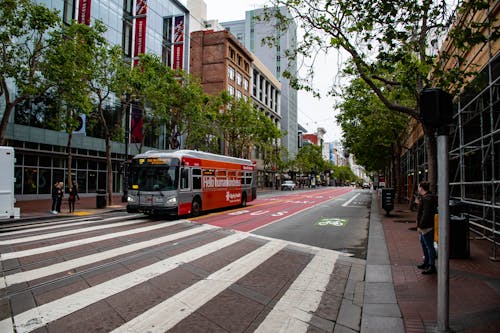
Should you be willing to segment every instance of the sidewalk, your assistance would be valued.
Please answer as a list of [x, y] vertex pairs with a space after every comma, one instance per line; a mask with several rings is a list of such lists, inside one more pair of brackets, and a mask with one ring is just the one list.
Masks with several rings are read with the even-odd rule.
[[[94, 214], [106, 211], [125, 209], [127, 204], [121, 202], [121, 195], [113, 195], [113, 205], [97, 209], [96, 200], [96, 195], [88, 196], [84, 196], [80, 195], [80, 200], [76, 200], [75, 205], [75, 213], [69, 213], [68, 198], [64, 198], [61, 207], [61, 213], [56, 216], [81, 216]], [[50, 212], [52, 203], [52, 199], [39, 199], [41, 200], [18, 201], [16, 202], [15, 207], [20, 207], [20, 220], [12, 219], [5, 220], [5, 221], [14, 222], [22, 220], [42, 218], [51, 216], [51, 217], [55, 216]]]
[[[369, 245], [365, 283], [365, 299], [363, 311], [362, 328], [366, 332], [437, 332], [437, 275], [424, 275], [415, 267], [422, 262], [422, 252], [416, 230], [416, 212], [410, 212], [408, 205], [396, 205], [390, 216], [386, 217], [380, 206], [380, 198], [374, 192], [371, 211]], [[491, 245], [488, 241], [474, 238], [475, 234], [471, 233], [470, 246], [470, 259], [449, 259], [449, 327], [451, 332], [483, 333], [490, 332], [500, 332], [500, 263], [489, 260]], [[384, 257], [384, 247], [385, 242], [388, 257]], [[405, 331], [401, 331], [401, 322]]]

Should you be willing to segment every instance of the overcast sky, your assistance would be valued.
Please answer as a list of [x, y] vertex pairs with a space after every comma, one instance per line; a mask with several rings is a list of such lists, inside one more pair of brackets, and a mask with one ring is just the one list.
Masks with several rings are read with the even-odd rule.
[[[325, 141], [328, 142], [341, 139], [341, 130], [336, 124], [333, 106], [334, 102], [333, 99], [325, 96], [333, 81], [338, 67], [336, 58], [334, 54], [317, 59], [315, 70], [314, 88], [318, 89], [323, 97], [319, 100], [310, 94], [299, 91], [298, 96], [298, 123], [307, 129], [308, 133], [315, 133], [318, 127], [322, 127], [326, 130]], [[220, 22], [239, 20], [245, 19], [245, 11], [263, 7], [268, 1], [264, 0], [204, 0], [207, 5], [207, 19], [216, 19]], [[182, 3], [186, 4], [187, 0], [183, 0]]]

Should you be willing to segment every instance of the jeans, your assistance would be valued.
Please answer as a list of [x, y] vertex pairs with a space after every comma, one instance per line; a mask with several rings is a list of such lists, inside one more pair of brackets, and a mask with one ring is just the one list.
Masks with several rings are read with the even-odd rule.
[[436, 252], [434, 246], [434, 231], [432, 230], [424, 234], [420, 234], [420, 242], [423, 250], [424, 256], [424, 265], [431, 266], [435, 266], [435, 258], [437, 257]]

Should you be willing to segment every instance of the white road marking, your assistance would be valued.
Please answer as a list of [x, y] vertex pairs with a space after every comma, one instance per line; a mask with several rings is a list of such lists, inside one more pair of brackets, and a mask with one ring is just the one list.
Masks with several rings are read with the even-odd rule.
[[[24, 257], [54, 251], [60, 250], [73, 247], [92, 243], [110, 239], [117, 237], [127, 236], [138, 233], [151, 231], [168, 227], [179, 223], [186, 222], [186, 220], [181, 220], [177, 221], [171, 222], [165, 224], [161, 223], [156, 225], [133, 229], [119, 232], [111, 233], [104, 235], [67, 242], [43, 247], [20, 251], [4, 253], [0, 253], [0, 260], [4, 260]], [[77, 234], [81, 232], [77, 229], [78, 230], [73, 230], [73, 234]], [[136, 220], [135, 222], [142, 220]]]
[[79, 219], [74, 219], [62, 221], [54, 222], [47, 223], [42, 226], [34, 228], [29, 226], [30, 225], [20, 227], [16, 230], [12, 231], [2, 231], [1, 237], [5, 236], [9, 236], [27, 233], [50, 230], [69, 226], [73, 227], [76, 225], [80, 226], [88, 224], [93, 224], [107, 222], [121, 219], [125, 220], [125, 219], [129, 220], [132, 218], [142, 216], [139, 214], [128, 216], [121, 216], [113, 217], [102, 219], [97, 219], [95, 218], [90, 221], [88, 217]]
[[18, 238], [12, 238], [14, 239], [0, 241], [0, 245], [9, 245], [42, 240], [47, 239], [70, 235], [74, 234], [100, 230], [117, 227], [125, 226], [135, 224], [141, 222], [148, 221], [146, 218], [141, 220], [135, 220], [113, 224], [109, 224], [101, 225], [85, 228], [68, 230], [57, 232], [45, 234], [41, 234], [37, 235]]
[[353, 196], [353, 197], [343, 204], [341, 205], [344, 207], [348, 206], [354, 199], [360, 195], [360, 193], [357, 193], [357, 194]]
[[173, 234], [150, 240], [124, 246], [78, 258], [62, 262], [48, 266], [4, 276], [4, 280], [0, 280], [0, 288], [16, 284], [33, 280], [65, 271], [70, 271], [75, 268], [94, 263], [150, 247], [185, 237], [191, 236], [201, 232], [218, 228], [210, 225], [201, 225], [191, 229]]
[[268, 243], [212, 274], [203, 280], [182, 291], [147, 311], [138, 316], [112, 332], [116, 333], [121, 332], [135, 332], [140, 333], [145, 332], [152, 333], [156, 332], [161, 333], [170, 329], [234, 283], [257, 267], [269, 258], [285, 247], [287, 243], [280, 241], [275, 241]]
[[[17, 333], [29, 332], [36, 329], [44, 326], [49, 323], [82, 309], [106, 298], [126, 290], [176, 268], [183, 264], [203, 257], [246, 238], [249, 234], [237, 233], [224, 238], [188, 251], [153, 264], [116, 278], [45, 304], [29, 310], [14, 316], [14, 326]], [[0, 327], [4, 327], [7, 321], [12, 321], [11, 317], [0, 321]]]
[[325, 291], [329, 281], [339, 254], [335, 251], [321, 249], [315, 256], [286, 292], [259, 326], [255, 332], [307, 332], [312, 315], [317, 309], [321, 301], [322, 296]]

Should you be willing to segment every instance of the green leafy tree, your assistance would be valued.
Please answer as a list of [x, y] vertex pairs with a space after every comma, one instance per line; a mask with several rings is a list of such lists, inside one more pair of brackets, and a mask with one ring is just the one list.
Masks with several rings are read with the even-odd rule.
[[[113, 93], [113, 89], [115, 82], [115, 78], [118, 72], [125, 64], [122, 58], [122, 52], [120, 46], [111, 47], [104, 38], [96, 38], [94, 47], [91, 51], [91, 56], [93, 59], [91, 63], [92, 67], [91, 76], [88, 81], [89, 88], [93, 110], [98, 119], [101, 129], [103, 132], [106, 145], [107, 191], [107, 201], [108, 205], [113, 205], [113, 183], [111, 153], [111, 141], [119, 122], [112, 120], [121, 120], [121, 117], [116, 118], [110, 117], [109, 112], [115, 110], [111, 105], [115, 97]], [[106, 29], [104, 25], [99, 21], [95, 21], [93, 28], [99, 36], [102, 36]]]
[[57, 27], [60, 22], [57, 12], [49, 10], [45, 6], [36, 4], [29, 0], [0, 0], [0, 100], [3, 96], [3, 113], [0, 125], [0, 146], [5, 144], [7, 125], [13, 109], [17, 105], [39, 96], [49, 89], [50, 85], [41, 74], [44, 64], [44, 55], [50, 44], [49, 32]]
[[308, 174], [313, 173], [318, 175], [325, 170], [328, 169], [328, 165], [326, 161], [322, 157], [321, 147], [316, 145], [309, 144], [302, 147], [298, 152], [294, 162], [294, 165], [298, 170], [301, 174]]
[[51, 47], [46, 56], [47, 63], [43, 73], [46, 78], [52, 85], [50, 92], [56, 99], [58, 115], [53, 120], [54, 127], [68, 132], [67, 150], [68, 186], [72, 188], [72, 146], [73, 132], [79, 125], [78, 118], [80, 114], [90, 115], [92, 111], [92, 105], [90, 97], [91, 92], [89, 82], [94, 78], [94, 55], [98, 45], [105, 43], [102, 33], [104, 28], [98, 25], [94, 28], [83, 24], [74, 23], [52, 32], [52, 40]]
[[393, 186], [398, 187], [399, 156], [402, 148], [401, 144], [409, 119], [407, 115], [392, 112], [384, 106], [362, 79], [351, 81], [351, 85], [343, 90], [343, 100], [338, 107], [340, 111], [336, 118], [343, 131], [343, 143], [356, 158], [358, 164], [363, 165], [367, 171], [375, 171], [382, 170], [388, 165], [392, 164], [396, 173]]
[[[477, 70], [466, 57], [467, 51], [473, 47], [487, 46], [487, 38], [486, 29], [491, 29], [490, 41], [499, 38], [499, 24], [491, 20], [480, 22], [469, 22], [467, 15], [481, 11], [486, 12], [490, 1], [460, 1], [458, 8], [450, 7], [449, 2], [444, 0], [436, 1], [429, 0], [419, 1], [409, 0], [395, 1], [379, 0], [339, 1], [271, 0], [271, 7], [262, 19], [269, 20], [277, 20], [276, 28], [286, 29], [290, 20], [273, 9], [277, 6], [285, 6], [305, 33], [302, 40], [294, 50], [287, 50], [287, 54], [291, 60], [296, 61], [297, 57], [314, 58], [319, 53], [332, 50], [348, 56], [353, 64], [354, 74], [364, 80], [388, 110], [406, 114], [421, 123], [419, 94], [423, 87], [437, 86], [448, 90], [455, 95], [471, 77], [475, 75]], [[436, 182], [436, 143], [434, 129], [422, 124], [426, 138], [429, 167], [429, 180], [434, 188]], [[285, 70], [283, 75], [290, 78], [292, 83], [298, 88], [311, 90], [311, 81], [314, 76], [314, 70], [310, 67], [304, 78]], [[396, 86], [406, 90], [406, 95], [412, 96], [412, 104], [402, 104], [396, 99], [392, 98], [390, 92]], [[440, 61], [436, 61], [440, 43], [446, 35], [454, 48], [443, 50], [439, 55]], [[443, 70], [444, 66], [451, 59], [461, 65], [449, 70]], [[277, 41], [276, 36], [270, 36], [264, 41], [274, 45]], [[452, 25], [458, 16], [463, 19], [462, 24]]]

